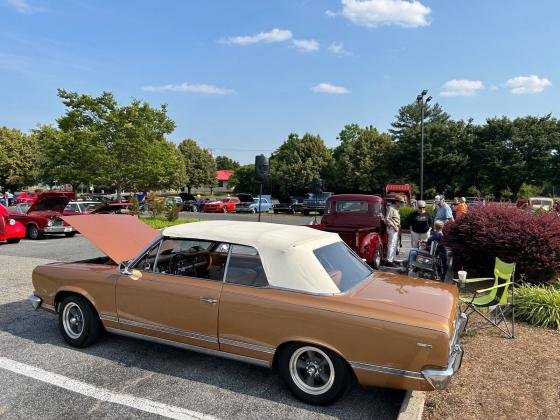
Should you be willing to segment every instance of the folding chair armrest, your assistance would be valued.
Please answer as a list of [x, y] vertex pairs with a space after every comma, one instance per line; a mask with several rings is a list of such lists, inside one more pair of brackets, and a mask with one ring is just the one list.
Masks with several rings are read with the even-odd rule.
[[508, 286], [514, 283], [511, 282], [507, 282], [502, 284], [483, 289], [476, 290], [477, 295], [478, 294], [486, 292]]
[[472, 283], [484, 281], [495, 280], [495, 278], [493, 277], [488, 277], [486, 278], [467, 278], [465, 281], [466, 284]]

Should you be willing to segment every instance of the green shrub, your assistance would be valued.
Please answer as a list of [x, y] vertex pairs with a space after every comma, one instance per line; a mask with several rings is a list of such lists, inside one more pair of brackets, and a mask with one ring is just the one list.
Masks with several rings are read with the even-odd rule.
[[179, 205], [175, 205], [174, 204], [166, 206], [165, 213], [165, 218], [169, 221], [174, 221], [178, 219], [179, 218], [179, 214], [181, 209]]
[[524, 320], [531, 324], [552, 328], [560, 330], [560, 281], [551, 286], [533, 286], [526, 284], [515, 289], [515, 315], [517, 319]]

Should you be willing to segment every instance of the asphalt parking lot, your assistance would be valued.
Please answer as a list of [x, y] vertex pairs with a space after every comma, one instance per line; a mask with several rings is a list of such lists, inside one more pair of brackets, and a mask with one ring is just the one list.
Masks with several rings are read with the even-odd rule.
[[[98, 343], [85, 349], [78, 349], [68, 346], [59, 334], [56, 317], [44, 311], [34, 311], [26, 299], [32, 290], [31, 273], [36, 265], [56, 261], [71, 261], [98, 256], [100, 252], [84, 238], [79, 235], [73, 238], [52, 237], [36, 241], [24, 240], [16, 245], [0, 245], [0, 390], [0, 418], [152, 418], [157, 417], [180, 418], [241, 418], [245, 419], [328, 418], [368, 419], [373, 418], [396, 418], [404, 393], [399, 391], [354, 386], [341, 401], [325, 408], [302, 404], [289, 393], [276, 373], [267, 369], [138, 340], [108, 334]], [[284, 223], [286, 218], [294, 224], [302, 224], [313, 217], [266, 215], [272, 221]], [[217, 215], [199, 214], [200, 218], [237, 218], [241, 215]], [[255, 215], [243, 215], [250, 218], [255, 219]]]

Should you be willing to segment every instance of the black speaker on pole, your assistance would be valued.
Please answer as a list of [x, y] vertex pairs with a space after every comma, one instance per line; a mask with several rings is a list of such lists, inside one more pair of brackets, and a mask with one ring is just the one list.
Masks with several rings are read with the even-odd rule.
[[269, 174], [269, 164], [268, 160], [263, 154], [255, 156], [255, 180], [260, 183], [266, 182], [268, 178]]

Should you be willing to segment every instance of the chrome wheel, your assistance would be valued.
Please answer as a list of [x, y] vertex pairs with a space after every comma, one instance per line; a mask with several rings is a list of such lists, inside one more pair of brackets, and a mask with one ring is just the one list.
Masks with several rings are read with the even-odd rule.
[[62, 318], [64, 330], [69, 337], [73, 339], [79, 338], [82, 334], [84, 327], [84, 317], [82, 311], [78, 305], [74, 302], [70, 302], [64, 307], [63, 311]]
[[335, 379], [335, 370], [332, 362], [329, 356], [323, 351], [318, 348], [311, 346], [305, 346], [296, 350], [291, 356], [289, 363], [289, 370], [292, 380], [298, 388], [308, 394], [315, 395], [323, 394], [331, 388]]
[[378, 246], [378, 247], [375, 258], [374, 265], [375, 263], [375, 268], [378, 269], [380, 268], [382, 259], [382, 250], [380, 246]]

